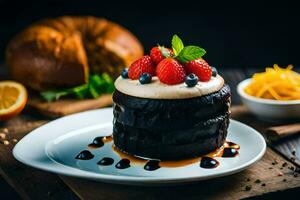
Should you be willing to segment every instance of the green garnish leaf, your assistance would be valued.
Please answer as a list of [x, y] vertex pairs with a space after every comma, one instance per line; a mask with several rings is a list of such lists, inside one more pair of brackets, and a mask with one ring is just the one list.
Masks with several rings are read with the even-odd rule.
[[92, 86], [94, 85], [89, 85], [89, 91], [92, 97], [94, 98], [98, 98], [100, 95], [100, 91], [98, 92], [96, 88], [97, 87]]
[[39, 93], [47, 102], [49, 102], [55, 101], [63, 97], [68, 96], [72, 96], [79, 99], [92, 98], [98, 98], [100, 95], [105, 94], [109, 94], [113, 92], [114, 91], [114, 87], [113, 80], [107, 73], [104, 73], [100, 75], [90, 75], [89, 78], [89, 83], [72, 88], [56, 90], [51, 90]]
[[90, 94], [87, 92], [89, 92], [88, 88], [89, 90], [89, 86], [90, 85], [86, 84], [84, 85], [83, 85], [76, 87], [71, 90], [75, 97], [79, 99], [83, 99]]
[[66, 91], [60, 90], [62, 91], [56, 90], [48, 90], [50, 91], [41, 92], [41, 96], [48, 102], [50, 102], [58, 100], [60, 98], [69, 94], [68, 91]]
[[172, 43], [171, 41], [172, 45], [172, 48], [175, 55], [175, 56], [179, 55], [179, 53], [183, 50], [184, 46], [183, 42], [182, 41], [179, 37], [179, 36], [175, 34], [174, 36], [173, 34]]
[[206, 54], [206, 51], [204, 49], [197, 46], [187, 46], [183, 48], [177, 57], [178, 60], [183, 63], [186, 63], [193, 60], [200, 58]]

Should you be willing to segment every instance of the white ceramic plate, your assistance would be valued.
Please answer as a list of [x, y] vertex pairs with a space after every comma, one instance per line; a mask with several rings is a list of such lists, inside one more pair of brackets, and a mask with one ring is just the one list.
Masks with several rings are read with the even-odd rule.
[[[162, 167], [154, 171], [147, 171], [143, 169], [144, 165], [137, 163], [126, 169], [119, 169], [115, 168], [115, 164], [120, 160], [119, 156], [112, 150], [112, 143], [106, 143], [103, 147], [95, 149], [89, 149], [95, 157], [90, 160], [79, 160], [75, 159], [76, 155], [83, 150], [88, 149], [87, 144], [91, 143], [95, 137], [111, 135], [112, 129], [112, 109], [108, 108], [75, 114], [55, 120], [41, 127], [36, 129], [24, 137], [15, 147], [13, 151], [14, 158], [27, 165], [44, 170], [64, 175], [120, 184], [135, 184], [137, 185], [183, 183], [196, 181], [218, 177], [236, 173], [248, 167], [257, 161], [264, 155], [266, 148], [265, 140], [257, 131], [239, 122], [232, 120], [231, 119], [227, 141], [231, 141], [240, 145], [239, 155], [232, 158], [215, 158], [221, 163], [218, 167], [211, 169], [200, 168], [199, 162], [181, 167], [174, 167], [172, 168]], [[113, 165], [107, 166], [101, 166], [96, 163], [104, 157], [112, 157], [115, 161]]]

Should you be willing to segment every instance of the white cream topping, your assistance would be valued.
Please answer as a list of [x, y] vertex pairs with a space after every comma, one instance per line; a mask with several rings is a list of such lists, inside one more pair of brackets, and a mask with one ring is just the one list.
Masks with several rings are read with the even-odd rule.
[[157, 99], [183, 99], [201, 96], [216, 92], [222, 88], [224, 84], [224, 80], [221, 76], [217, 75], [216, 77], [212, 77], [209, 82], [201, 82], [199, 81], [197, 85], [193, 87], [189, 87], [184, 83], [179, 84], [175, 85], [168, 85], [163, 83], [159, 81], [158, 77], [153, 77], [151, 83], [147, 84], [141, 84], [138, 80], [124, 79], [119, 76], [115, 82], [115, 86], [117, 90], [125, 94], [132, 96], [144, 98]]

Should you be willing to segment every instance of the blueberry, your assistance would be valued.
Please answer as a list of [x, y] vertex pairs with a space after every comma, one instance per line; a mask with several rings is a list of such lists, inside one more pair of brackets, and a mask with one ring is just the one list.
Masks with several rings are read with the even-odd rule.
[[128, 77], [128, 69], [127, 68], [123, 68], [121, 74], [122, 78], [127, 79]]
[[215, 77], [217, 76], [218, 72], [216, 68], [211, 66], [212, 72], [212, 76]]
[[142, 84], [147, 84], [151, 82], [152, 78], [150, 74], [146, 73], [142, 73], [140, 77], [139, 78], [139, 82]]
[[196, 85], [198, 83], [199, 79], [195, 74], [191, 73], [192, 74], [189, 74], [186, 78], [185, 82], [188, 87], [192, 87]]

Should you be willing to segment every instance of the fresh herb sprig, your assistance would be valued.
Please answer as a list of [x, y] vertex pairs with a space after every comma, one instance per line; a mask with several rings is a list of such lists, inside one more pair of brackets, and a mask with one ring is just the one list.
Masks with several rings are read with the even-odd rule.
[[112, 78], [106, 73], [104, 73], [100, 75], [90, 75], [88, 84], [81, 85], [76, 87], [65, 89], [50, 90], [42, 92], [40, 94], [47, 102], [51, 102], [67, 96], [74, 97], [79, 99], [92, 98], [96, 98], [103, 94], [109, 94], [113, 92], [114, 90], [114, 86]]
[[[171, 45], [172, 43], [172, 47], [173, 53], [174, 53], [173, 58], [175, 58], [179, 61], [183, 63], [186, 63], [193, 60], [200, 58], [206, 54], [206, 51], [198, 46], [191, 45], [185, 46], [184, 45], [184, 44], [178, 35], [174, 34], [176, 35], [173, 35]], [[171, 57], [169, 53], [166, 51], [165, 51], [164, 47], [160, 47], [162, 54], [166, 57]]]

